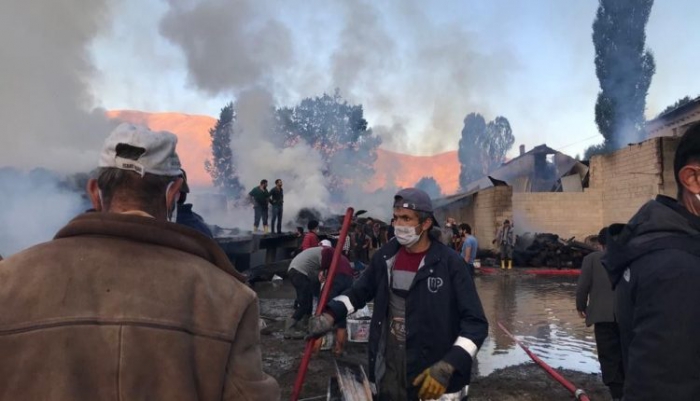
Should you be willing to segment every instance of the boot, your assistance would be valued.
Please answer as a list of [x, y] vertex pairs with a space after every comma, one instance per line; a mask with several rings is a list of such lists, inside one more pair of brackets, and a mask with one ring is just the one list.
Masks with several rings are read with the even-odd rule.
[[501, 259], [501, 269], [505, 269], [505, 260], [503, 259]]
[[263, 228], [263, 232], [267, 234], [269, 230], [268, 226], [266, 224]]
[[509, 259], [508, 262], [508, 268], [509, 270], [512, 269], [513, 262], [512, 259]]
[[258, 226], [254, 226], [253, 228], [253, 232], [258, 232], [259, 229]]
[[347, 329], [337, 329], [335, 335], [335, 343], [333, 353], [335, 357], [339, 357], [343, 355], [345, 345], [347, 341]]
[[284, 339], [303, 339], [306, 333], [300, 330], [298, 326], [299, 322], [291, 318], [285, 319], [285, 329], [283, 335]]

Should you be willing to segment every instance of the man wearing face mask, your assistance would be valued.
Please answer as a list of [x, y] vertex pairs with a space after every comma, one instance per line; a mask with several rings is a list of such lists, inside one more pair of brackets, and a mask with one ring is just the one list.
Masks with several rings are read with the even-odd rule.
[[607, 249], [602, 261], [616, 290], [616, 311], [622, 343], [623, 363], [625, 367], [624, 401], [654, 400], [700, 400], [700, 315], [697, 308], [700, 303], [700, 123], [689, 128], [680, 141], [675, 155], [674, 172], [678, 190], [678, 201], [662, 195], [646, 203], [626, 225], [612, 225], [607, 232]]
[[58, 401], [118, 399], [167, 400], [274, 400], [280, 397], [277, 382], [263, 372], [259, 340], [259, 318], [257, 297], [213, 240], [188, 227], [170, 222], [182, 185], [179, 159], [175, 151], [177, 139], [173, 134], [151, 131], [144, 127], [123, 123], [109, 135], [100, 154], [97, 177], [88, 181], [87, 190], [95, 211], [77, 216], [58, 232], [53, 240], [30, 248], [3, 261], [0, 273], [0, 394], [7, 400], [54, 400]]
[[322, 315], [311, 319], [309, 324], [310, 336], [319, 336], [333, 327], [333, 322], [363, 307], [368, 302], [374, 299], [374, 309], [370, 327], [369, 352], [369, 377], [378, 400], [391, 401], [438, 399], [446, 394], [453, 399], [464, 399], [467, 395], [473, 359], [487, 335], [488, 325], [477, 293], [464, 259], [455, 251], [428, 235], [431, 228], [437, 224], [429, 196], [419, 189], [410, 188], [399, 191], [395, 196], [393, 209], [395, 233], [395, 240], [391, 240], [374, 255], [368, 268], [349, 290], [331, 301]]

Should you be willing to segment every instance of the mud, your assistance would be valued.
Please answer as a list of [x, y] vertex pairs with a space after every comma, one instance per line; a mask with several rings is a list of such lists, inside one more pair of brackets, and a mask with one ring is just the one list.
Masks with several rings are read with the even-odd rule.
[[[470, 391], [470, 401], [528, 401], [571, 400], [575, 399], [564, 388], [532, 362], [496, 370], [484, 377], [478, 375], [478, 366], [475, 370]], [[265, 371], [277, 379], [282, 390], [282, 400], [289, 400], [304, 349], [304, 340], [283, 340], [284, 319], [292, 313], [292, 300], [281, 298], [264, 298], [260, 300], [261, 314], [267, 327], [263, 329], [261, 338]], [[333, 357], [329, 351], [322, 351], [319, 355], [313, 358], [309, 366], [301, 399], [321, 397], [326, 394], [329, 379], [334, 373]], [[599, 374], [586, 373], [570, 370], [558, 369], [557, 371], [579, 388], [583, 388], [592, 400], [610, 400], [610, 396], [602, 382]], [[367, 365], [366, 344], [348, 343], [344, 359], [350, 362]], [[287, 291], [272, 295], [288, 296]]]

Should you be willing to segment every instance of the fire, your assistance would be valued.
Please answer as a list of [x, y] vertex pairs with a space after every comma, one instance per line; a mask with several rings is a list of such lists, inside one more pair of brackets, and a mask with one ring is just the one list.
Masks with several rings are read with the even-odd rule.
[[[199, 186], [211, 185], [211, 180], [204, 168], [204, 162], [211, 156], [209, 130], [215, 125], [216, 119], [208, 116], [177, 113], [149, 113], [137, 111], [120, 110], [107, 112], [109, 118], [132, 123], [145, 125], [156, 131], [170, 131], [178, 136], [178, 152], [182, 163], [187, 172], [189, 181], [194, 185]], [[447, 152], [431, 156], [414, 156], [378, 149], [375, 165], [375, 175], [367, 185], [367, 189], [375, 190], [391, 183], [401, 187], [412, 186], [423, 177], [430, 176], [434, 177], [441, 187], [444, 194], [455, 193], [459, 187], [458, 179], [460, 167], [456, 151]]]

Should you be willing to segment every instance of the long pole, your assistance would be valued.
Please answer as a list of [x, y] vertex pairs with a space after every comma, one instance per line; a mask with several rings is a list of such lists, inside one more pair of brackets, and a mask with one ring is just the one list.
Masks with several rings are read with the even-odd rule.
[[582, 401], [590, 401], [583, 389], [578, 389], [571, 383], [533, 353], [524, 345], [518, 340], [503, 326], [501, 322], [498, 322], [498, 326], [518, 345], [528, 354], [528, 356], [550, 375], [550, 376], [556, 380], [575, 396], [576, 399]]
[[[335, 250], [326, 280], [320, 298], [315, 314], [317, 316], [321, 315], [326, 304], [329, 296], [338, 263], [340, 259], [345, 241], [348, 234], [354, 211], [353, 207], [349, 207], [346, 211], [343, 222], [339, 238], [336, 245]], [[302, 360], [297, 375], [291, 397], [291, 401], [298, 401], [303, 386], [315, 339], [308, 339], [306, 343]]]

